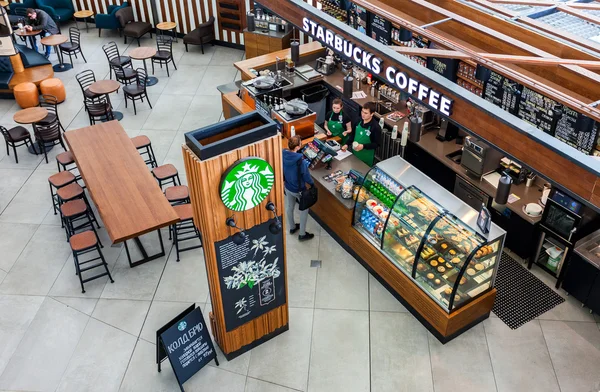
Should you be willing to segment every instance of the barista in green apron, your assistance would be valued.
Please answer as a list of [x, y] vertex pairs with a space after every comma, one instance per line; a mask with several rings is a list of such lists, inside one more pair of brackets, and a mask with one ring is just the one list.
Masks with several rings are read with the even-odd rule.
[[374, 117], [375, 109], [375, 104], [371, 102], [367, 102], [363, 107], [361, 111], [361, 117], [362, 119], [357, 125], [354, 132], [350, 134], [348, 139], [342, 149], [344, 151], [350, 147], [356, 157], [368, 165], [373, 167], [374, 161], [375, 150], [379, 147], [381, 139], [381, 129], [377, 121]]
[[333, 99], [332, 107], [332, 111], [326, 114], [326, 119], [324, 126], [328, 136], [337, 136], [341, 138], [341, 144], [344, 145], [347, 139], [347, 135], [352, 133], [351, 120], [343, 111], [343, 101], [339, 98]]

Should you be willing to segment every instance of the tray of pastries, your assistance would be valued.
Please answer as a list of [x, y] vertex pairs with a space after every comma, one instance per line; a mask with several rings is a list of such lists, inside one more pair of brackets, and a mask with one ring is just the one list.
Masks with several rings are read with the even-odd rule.
[[486, 256], [493, 253], [494, 251], [492, 246], [488, 245], [484, 245], [476, 252], [475, 257], [476, 258], [478, 259]]

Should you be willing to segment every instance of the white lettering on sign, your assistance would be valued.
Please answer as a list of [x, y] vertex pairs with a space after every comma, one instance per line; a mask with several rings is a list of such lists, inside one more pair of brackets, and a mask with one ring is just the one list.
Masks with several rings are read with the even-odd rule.
[[[367, 69], [373, 74], [379, 76], [382, 72], [383, 60], [377, 57], [373, 54], [338, 35], [332, 31], [305, 17], [302, 19], [302, 30], [332, 49], [339, 54]], [[447, 116], [452, 115], [453, 100], [434, 90], [414, 79], [392, 66], [386, 66], [384, 73], [385, 79], [393, 86], [412, 95], [416, 95], [417, 99], [425, 103], [434, 109]]]

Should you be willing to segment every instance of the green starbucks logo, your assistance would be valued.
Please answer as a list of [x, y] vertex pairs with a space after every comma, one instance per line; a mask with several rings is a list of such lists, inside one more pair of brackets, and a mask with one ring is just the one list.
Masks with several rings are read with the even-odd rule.
[[261, 158], [251, 157], [235, 162], [225, 173], [221, 181], [220, 189], [221, 193], [221, 199], [227, 208], [234, 211], [244, 211], [253, 208], [262, 202], [272, 189], [274, 181], [274, 174], [273, 169], [269, 163]]

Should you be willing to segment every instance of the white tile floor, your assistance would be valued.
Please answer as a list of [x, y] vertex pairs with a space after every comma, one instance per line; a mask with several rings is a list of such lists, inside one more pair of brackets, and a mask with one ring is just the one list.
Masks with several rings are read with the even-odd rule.
[[[269, 392], [300, 391], [507, 391], [543, 391], [584, 392], [600, 390], [600, 317], [592, 315], [573, 298], [514, 332], [493, 316], [447, 345], [441, 345], [418, 321], [311, 219], [308, 230], [318, 235], [308, 244], [288, 238], [289, 331], [228, 363], [223, 357], [219, 368], [211, 364], [185, 384], [186, 391]], [[154, 363], [156, 330], [194, 301], [208, 313], [210, 306], [202, 250], [182, 253], [181, 262], [175, 264], [173, 251], [166, 257], [130, 270], [121, 247], [104, 247], [116, 283], [99, 280], [86, 284], [86, 294], [80, 291], [64, 234], [52, 212], [46, 180], [57, 169], [53, 158], [61, 149], [52, 150], [49, 164], [19, 148], [19, 164], [0, 147], [0, 391], [178, 391], [175, 379], [167, 363], [159, 374]], [[141, 133], [149, 136], [160, 163], [174, 163], [183, 175], [184, 170], [180, 147], [185, 132], [220, 120], [222, 110], [216, 86], [236, 80], [236, 71], [231, 63], [242, 58], [243, 51], [209, 45], [204, 56], [195, 46], [186, 54], [181, 42], [173, 47], [178, 68], [168, 79], [165, 71], [157, 70], [158, 84], [148, 88], [154, 109], [139, 104], [137, 116], [124, 107], [122, 95], [112, 94], [112, 103], [126, 115], [122, 123], [130, 137]], [[75, 61], [75, 69], [58, 75], [67, 87], [68, 99], [58, 107], [61, 119], [67, 130], [89, 125], [82, 107], [81, 92], [74, 76], [83, 69], [94, 69], [99, 80], [108, 77], [108, 67], [100, 45], [114, 39], [125, 54], [128, 48], [116, 34], [104, 31], [101, 39], [94, 28], [83, 34], [83, 49], [89, 62]], [[0, 100], [0, 125], [13, 126], [12, 115], [19, 109], [13, 100]], [[322, 259], [322, 269], [309, 268], [310, 259]], [[552, 286], [552, 278], [534, 269], [539, 277]], [[100, 231], [102, 240], [109, 243], [105, 230]], [[142, 45], [154, 45], [150, 39], [143, 39]]]

